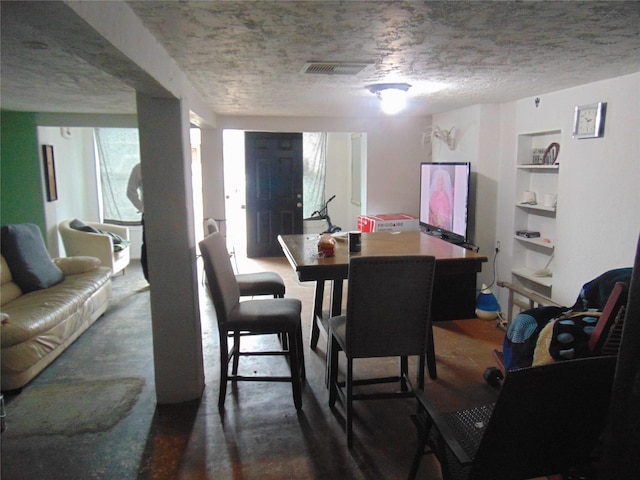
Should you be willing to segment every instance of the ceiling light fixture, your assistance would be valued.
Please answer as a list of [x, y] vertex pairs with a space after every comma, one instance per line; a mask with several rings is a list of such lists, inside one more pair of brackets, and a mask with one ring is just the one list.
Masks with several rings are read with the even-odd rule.
[[406, 98], [407, 92], [411, 85], [404, 83], [385, 83], [372, 85], [367, 87], [369, 91], [377, 96], [381, 101], [381, 107], [384, 113], [391, 115], [398, 113], [406, 107]]

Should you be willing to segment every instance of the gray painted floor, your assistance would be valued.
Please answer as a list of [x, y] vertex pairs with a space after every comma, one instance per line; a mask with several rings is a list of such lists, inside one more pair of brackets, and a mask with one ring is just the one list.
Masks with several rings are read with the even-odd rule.
[[[339, 418], [328, 408], [328, 392], [324, 385], [326, 340], [322, 335], [316, 352], [308, 348], [309, 322], [313, 296], [313, 285], [299, 283], [284, 258], [239, 261], [240, 271], [277, 270], [287, 283], [287, 295], [302, 299], [307, 380], [303, 393], [303, 410], [296, 414], [289, 384], [246, 382], [228, 390], [225, 413], [221, 415], [217, 407], [219, 373], [217, 363], [218, 347], [217, 332], [211, 303], [204, 290], [201, 299], [206, 385], [201, 401], [183, 405], [157, 407], [155, 401], [149, 290], [136, 262], [113, 280], [114, 294], [109, 310], [62, 355], [21, 392], [26, 396], [34, 386], [101, 378], [140, 377], [146, 381], [141, 395], [129, 414], [108, 431], [69, 436], [38, 435], [27, 437], [12, 435], [18, 423], [29, 420], [11, 416], [12, 397], [7, 398], [7, 429], [2, 436], [2, 479], [284, 479], [402, 479], [407, 477], [416, 441], [416, 431], [409, 417], [416, 407], [412, 400], [385, 400], [357, 403], [354, 424], [355, 442], [351, 453], [346, 447], [346, 438]], [[439, 379], [428, 381], [427, 393], [440, 409], [449, 410], [492, 402], [497, 392], [484, 382], [482, 375], [487, 366], [493, 365], [491, 349], [501, 346], [503, 334], [492, 321], [474, 319], [436, 324], [434, 332]], [[431, 457], [424, 457], [418, 478], [440, 480], [438, 462]], [[363, 374], [385, 370], [395, 372], [396, 364], [385, 360], [365, 361], [359, 371]], [[268, 367], [287, 372], [284, 360], [261, 359], [258, 363], [244, 366], [251, 369]]]

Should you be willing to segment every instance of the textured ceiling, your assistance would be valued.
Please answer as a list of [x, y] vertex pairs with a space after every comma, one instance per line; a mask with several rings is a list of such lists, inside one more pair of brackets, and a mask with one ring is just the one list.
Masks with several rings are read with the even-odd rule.
[[[562, 2], [298, 1], [183, 1], [130, 1], [126, 2], [174, 60], [216, 113], [234, 115], [355, 116], [378, 114], [377, 101], [365, 86], [381, 82], [406, 82], [411, 84], [408, 114], [423, 115], [480, 103], [504, 102], [640, 71], [640, 2]], [[90, 45], [83, 45], [83, 58], [55, 46], [60, 33], [49, 36], [47, 23], [17, 8], [8, 9], [2, 1], [2, 34], [1, 107], [35, 111], [133, 113], [135, 106], [133, 90], [120, 80], [128, 74], [113, 67], [107, 72], [88, 64]], [[371, 65], [355, 76], [305, 74], [301, 72], [307, 61], [370, 61]], [[27, 42], [41, 39], [50, 47], [41, 51]], [[432, 93], [434, 84], [442, 89]]]

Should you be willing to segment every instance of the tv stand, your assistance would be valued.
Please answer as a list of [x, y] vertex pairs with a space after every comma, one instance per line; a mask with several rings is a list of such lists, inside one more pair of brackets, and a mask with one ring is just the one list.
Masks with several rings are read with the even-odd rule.
[[479, 247], [463, 240], [458, 238], [453, 237], [443, 234], [439, 232], [426, 230], [424, 233], [441, 239], [448, 242], [462, 247], [466, 249], [477, 253], [479, 251]]

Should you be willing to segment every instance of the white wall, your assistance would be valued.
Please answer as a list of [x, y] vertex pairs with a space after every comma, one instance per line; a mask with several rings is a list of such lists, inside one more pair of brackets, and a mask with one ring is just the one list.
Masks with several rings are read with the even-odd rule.
[[[37, 113], [39, 153], [42, 161], [41, 146], [45, 144], [53, 145], [59, 196], [59, 200], [47, 203], [43, 177], [43, 197], [45, 201], [45, 221], [47, 232], [47, 246], [52, 257], [65, 255], [64, 247], [57, 231], [57, 226], [60, 221], [71, 218], [77, 218], [89, 221], [100, 221], [98, 193], [96, 183], [96, 165], [93, 134], [93, 127], [118, 128], [137, 128], [137, 119], [135, 115], [105, 115]], [[139, 258], [141, 235], [139, 228], [134, 227], [129, 231], [132, 238], [132, 258]], [[61, 132], [61, 127], [65, 127], [72, 135], [64, 137]]]
[[[51, 202], [46, 201], [46, 192], [42, 194], [45, 201], [45, 217], [47, 233], [47, 243], [50, 255], [54, 257], [65, 255], [64, 247], [58, 233], [57, 228], [58, 223], [67, 219], [77, 218], [92, 221], [99, 221], [98, 199], [95, 186], [96, 172], [96, 166], [93, 145], [93, 130], [88, 128], [70, 128], [65, 130], [71, 133], [68, 138], [61, 135], [61, 127], [38, 127], [38, 142], [40, 146], [40, 155], [42, 159], [41, 145], [53, 145], [54, 158], [58, 191], [58, 200]], [[43, 171], [43, 189], [45, 184]]]
[[[327, 195], [337, 195], [328, 208], [333, 222], [345, 231], [356, 229], [358, 213], [389, 213], [402, 212], [417, 215], [419, 180], [416, 173], [420, 162], [428, 158], [429, 152], [422, 147], [421, 141], [426, 119], [396, 117], [377, 121], [367, 121], [360, 119], [272, 119], [243, 117], [239, 119], [227, 119], [226, 123], [250, 130], [289, 131], [298, 127], [302, 131], [330, 131], [328, 146], [328, 164]], [[39, 127], [39, 142], [54, 145], [60, 200], [46, 204], [48, 237], [52, 255], [65, 255], [64, 248], [56, 230], [57, 223], [68, 218], [78, 218], [88, 221], [100, 221], [96, 186], [95, 155], [93, 148], [93, 128], [71, 127], [72, 137], [68, 140], [61, 136], [59, 126], [51, 127]], [[207, 128], [202, 130], [202, 156], [204, 191], [204, 217], [224, 218], [224, 202], [221, 128]], [[351, 132], [365, 132], [368, 143], [365, 147], [369, 165], [364, 171], [369, 173], [363, 184], [365, 191], [361, 207], [351, 204]], [[92, 123], [87, 116], [50, 116], [39, 121], [51, 125], [82, 125], [120, 127], [136, 126], [129, 117], [117, 118], [110, 117], [96, 118]], [[130, 227], [132, 258], [140, 258], [141, 231], [140, 227]]]
[[351, 214], [350, 155], [351, 147], [350, 143], [351, 139], [350, 133], [328, 133], [327, 138], [326, 190], [326, 200], [336, 194], [336, 198], [329, 203], [328, 210], [331, 220], [334, 225], [339, 226], [344, 230], [354, 229], [357, 224]]
[[[220, 180], [213, 181], [214, 189], [207, 188], [207, 175], [221, 178], [222, 162], [221, 129], [226, 128], [275, 131], [318, 131], [337, 132], [333, 138], [339, 144], [348, 140], [339, 138], [338, 132], [367, 132], [367, 154], [366, 193], [363, 199], [363, 213], [418, 213], [419, 190], [418, 165], [423, 161], [472, 161], [472, 186], [475, 190], [474, 221], [469, 232], [472, 240], [491, 260], [496, 241], [502, 242], [497, 261], [498, 279], [510, 280], [515, 193], [514, 183], [517, 134], [558, 129], [562, 131], [561, 139], [556, 254], [553, 265], [554, 277], [553, 298], [560, 303], [572, 304], [582, 283], [609, 269], [631, 265], [640, 226], [640, 135], [640, 73], [538, 96], [539, 107], [534, 107], [535, 96], [501, 105], [480, 105], [434, 115], [431, 124], [447, 129], [453, 127], [457, 145], [453, 151], [436, 141], [426, 149], [422, 145], [422, 135], [431, 125], [430, 119], [394, 117], [378, 119], [219, 117], [218, 127], [203, 131], [203, 167], [205, 182], [204, 215], [218, 217], [218, 210], [224, 203]], [[71, 216], [97, 218], [97, 198], [89, 188], [94, 162], [85, 146], [75, 145], [79, 138], [89, 139], [81, 128], [72, 128], [72, 141], [62, 138], [59, 128], [39, 127], [39, 142], [54, 145], [60, 200], [46, 204], [48, 232], [60, 221]], [[608, 102], [604, 138], [574, 141], [571, 137], [574, 106], [598, 101]], [[349, 171], [330, 190], [337, 195], [330, 209], [332, 219], [345, 230], [354, 228], [359, 208], [351, 205], [349, 190], [339, 191], [338, 185], [348, 185]], [[483, 268], [478, 282], [490, 283], [493, 276], [490, 260]], [[52, 126], [57, 119], [48, 118], [45, 123]], [[85, 194], [83, 203], [72, 200]], [[84, 120], [74, 119], [71, 124], [82, 124]], [[70, 124], [62, 116], [59, 125]], [[125, 125], [120, 121], [114, 121], [111, 126]], [[131, 253], [136, 254], [140, 249], [134, 246]], [[85, 180], [78, 182], [78, 171]]]
[[[339, 162], [344, 162], [344, 178], [328, 178], [327, 195], [337, 194], [336, 198], [330, 205], [330, 214], [334, 223], [345, 229], [356, 229], [358, 213], [407, 213], [417, 215], [419, 208], [419, 164], [427, 158], [430, 153], [421, 146], [422, 134], [429, 125], [429, 119], [425, 117], [392, 117], [373, 119], [351, 118], [241, 117], [219, 117], [217, 123], [217, 129], [231, 129], [282, 132], [332, 132], [332, 143], [351, 142], [347, 134], [342, 140], [337, 133], [366, 132], [367, 142], [365, 146], [367, 164], [365, 168], [366, 176], [362, 182], [365, 190], [361, 209], [351, 204], [350, 187], [350, 166], [348, 156], [344, 158], [329, 158], [328, 162], [337, 162], [331, 166], [336, 168]], [[204, 216], [218, 208], [218, 204], [222, 201], [223, 192], [218, 192], [219, 199], [215, 199], [210, 195], [205, 196]], [[213, 145], [221, 151], [203, 153], [203, 162], [214, 162], [222, 156], [221, 145]], [[202, 168], [208, 169], [207, 175], [213, 174], [210, 164]], [[337, 191], [341, 184], [346, 190]]]
[[[559, 160], [560, 164], [556, 224], [556, 252], [552, 267], [554, 274], [553, 298], [563, 304], [573, 304], [582, 284], [609, 269], [632, 266], [640, 225], [640, 73], [611, 79], [540, 96], [540, 106], [536, 109], [533, 97], [520, 100], [508, 106], [503, 122], [515, 125], [516, 134], [542, 130], [561, 129]], [[571, 137], [575, 106], [599, 102], [607, 102], [604, 138], [576, 140]], [[515, 161], [515, 134], [502, 138], [501, 150], [505, 156], [501, 160], [500, 183], [512, 183]], [[514, 196], [511, 190], [511, 195], [499, 204], [499, 214], [513, 221], [513, 208]], [[503, 244], [511, 245], [512, 223], [504, 223], [498, 231], [498, 237], [506, 239]], [[501, 265], [504, 275], [509, 275]]]
[[[501, 249], [497, 262], [499, 279], [510, 280], [513, 249], [515, 186], [516, 144], [518, 134], [561, 129], [558, 207], [556, 219], [556, 252], [552, 267], [554, 274], [552, 298], [561, 304], [572, 305], [582, 284], [609, 269], [631, 266], [640, 227], [640, 73], [537, 96], [497, 106], [481, 105], [433, 116], [433, 124], [447, 129], [456, 125], [457, 149], [453, 151], [433, 144], [433, 161], [471, 161], [476, 180], [474, 241], [487, 256], [492, 256], [496, 241], [500, 241]], [[604, 138], [579, 140], [571, 138], [574, 106], [598, 102], [608, 102]], [[491, 279], [490, 264], [485, 264], [480, 279]], [[502, 295], [501, 304], [505, 309], [506, 295]], [[535, 107], [535, 97], [540, 97], [540, 105]]]
[[480, 252], [489, 258], [479, 277], [478, 283], [490, 285], [493, 279], [492, 260], [495, 253], [496, 231], [498, 184], [497, 179], [499, 166], [498, 157], [498, 149], [500, 134], [500, 105], [476, 105], [455, 111], [434, 115], [432, 123], [433, 128], [438, 127], [442, 130], [451, 130], [456, 142], [453, 150], [444, 142], [435, 138], [431, 139], [432, 162], [471, 162], [470, 195], [468, 217], [468, 242], [477, 246]]
[[419, 117], [388, 117], [372, 121], [367, 128], [367, 143], [366, 200], [366, 214], [403, 213], [417, 216], [419, 212], [420, 163], [428, 159], [428, 153], [422, 145], [422, 134], [428, 126], [428, 119]]
[[[85, 221], [102, 222], [99, 209], [99, 196], [97, 186], [97, 167], [95, 154], [93, 128], [83, 127], [64, 127], [71, 135], [64, 138], [61, 133], [61, 127], [39, 126], [38, 131], [38, 145], [53, 145], [58, 190], [59, 194], [58, 200], [51, 202], [45, 202], [45, 218], [47, 233], [47, 245], [51, 257], [66, 256], [66, 252], [57, 228], [58, 223], [64, 220], [77, 218]], [[130, 226], [131, 258], [140, 259], [142, 230], [140, 226]], [[50, 118], [49, 122], [64, 124], [69, 122], [64, 116]], [[106, 122], [115, 128], [130, 126], [130, 122], [121, 123]], [[46, 193], [43, 189], [43, 198], [46, 199]], [[102, 122], [95, 122], [97, 126]]]

